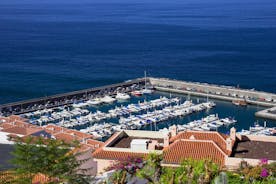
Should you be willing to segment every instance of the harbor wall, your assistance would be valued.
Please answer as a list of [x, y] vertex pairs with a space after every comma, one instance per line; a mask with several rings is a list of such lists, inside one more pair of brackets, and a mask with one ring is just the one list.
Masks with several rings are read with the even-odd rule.
[[276, 107], [274, 107], [260, 111], [256, 112], [255, 115], [256, 116], [262, 118], [276, 120]]
[[230, 86], [222, 86], [211, 84], [194, 82], [190, 82], [175, 80], [160, 78], [149, 78], [150, 82], [156, 89], [161, 91], [178, 93], [187, 94], [195, 96], [207, 97], [216, 99], [229, 101], [238, 100], [242, 100], [246, 99], [246, 102], [250, 104], [258, 105], [266, 107], [271, 107], [276, 106], [276, 94], [259, 91], [245, 89], [241, 89]]
[[139, 78], [131, 80], [125, 82], [99, 87], [92, 88], [60, 94], [44, 97], [38, 98], [22, 101], [5, 104], [0, 105], [0, 115], [7, 116], [14, 114], [16, 115], [24, 113], [31, 112], [38, 110], [41, 110], [47, 108], [51, 108], [65, 105], [72, 104], [76, 102], [106, 95], [115, 95], [119, 91], [128, 92], [132, 90], [133, 85], [144, 86], [145, 82], [145, 78]]

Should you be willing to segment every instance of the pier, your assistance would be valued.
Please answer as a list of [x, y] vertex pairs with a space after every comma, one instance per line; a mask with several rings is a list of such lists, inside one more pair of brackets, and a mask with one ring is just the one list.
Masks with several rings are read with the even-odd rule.
[[269, 119], [276, 120], [276, 107], [274, 107], [260, 111], [256, 112], [255, 115], [257, 117], [263, 118], [265, 119]]
[[156, 90], [167, 92], [183, 94], [196, 96], [216, 99], [223, 100], [231, 102], [235, 100], [245, 100], [247, 104], [257, 105], [261, 106], [269, 108], [255, 113], [255, 116], [258, 117], [267, 119], [276, 120], [276, 94], [260, 91], [244, 89], [236, 88], [232, 86], [222, 86], [211, 84], [194, 82], [190, 82], [175, 80], [160, 78], [150, 78], [150, 83], [154, 86]]
[[66, 105], [72, 104], [78, 102], [106, 95], [114, 95], [118, 92], [129, 92], [135, 89], [139, 89], [146, 84], [144, 78], [139, 78], [137, 79], [129, 80], [125, 82], [109, 85], [87, 89], [60, 94], [44, 97], [27, 100], [0, 105], [0, 115], [7, 116], [12, 114], [17, 115], [29, 112], [50, 108]]
[[245, 100], [249, 104], [257, 105], [267, 107], [271, 107], [276, 106], [276, 94], [259, 91], [254, 90], [242, 89], [237, 88], [230, 86], [222, 86], [211, 84], [194, 82], [190, 82], [175, 80], [159, 78], [149, 78], [150, 82], [156, 89], [160, 91], [177, 93], [190, 95], [204, 97], [228, 101], [239, 100]]

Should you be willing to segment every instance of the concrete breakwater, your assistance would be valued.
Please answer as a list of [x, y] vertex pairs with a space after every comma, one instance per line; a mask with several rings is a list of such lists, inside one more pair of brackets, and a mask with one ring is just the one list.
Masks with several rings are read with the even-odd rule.
[[253, 90], [243, 89], [237, 88], [230, 86], [222, 86], [204, 83], [190, 82], [175, 80], [160, 78], [149, 78], [150, 82], [157, 90], [167, 92], [177, 93], [190, 95], [216, 99], [228, 101], [240, 100], [244, 100], [249, 104], [262, 106], [272, 108], [257, 112], [255, 115], [258, 117], [269, 119], [276, 120], [276, 94], [259, 91]]
[[276, 120], [276, 107], [274, 107], [260, 111], [256, 112], [255, 115], [256, 116], [261, 118], [270, 119]]
[[268, 107], [276, 106], [276, 94], [258, 91], [253, 90], [241, 89], [230, 86], [221, 86], [210, 84], [205, 83], [189, 82], [176, 80], [157, 78], [150, 78], [150, 83], [158, 90], [163, 91], [180, 93], [212, 98], [217, 99], [230, 101], [237, 100], [246, 100], [247, 103], [252, 104]]
[[17, 115], [20, 114], [30, 112], [47, 108], [51, 108], [60, 106], [67, 105], [90, 99], [107, 95], [113, 96], [118, 92], [129, 92], [135, 89], [139, 89], [146, 84], [144, 78], [139, 78], [120, 83], [98, 87], [87, 89], [60, 94], [44, 97], [27, 100], [0, 105], [0, 115], [7, 116], [13, 114]]

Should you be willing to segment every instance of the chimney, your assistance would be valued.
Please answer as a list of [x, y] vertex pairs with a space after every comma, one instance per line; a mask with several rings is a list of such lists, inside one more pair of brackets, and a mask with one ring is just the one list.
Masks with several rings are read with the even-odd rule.
[[170, 134], [171, 133], [166, 133], [164, 139], [164, 147], [168, 147], [169, 146]]
[[173, 137], [177, 135], [178, 131], [177, 133], [177, 127], [178, 126], [174, 125], [170, 127], [171, 136]]
[[232, 150], [232, 140], [229, 136], [226, 140], [226, 150], [231, 152]]
[[235, 141], [236, 139], [236, 130], [233, 126], [230, 130], [230, 138]]
[[159, 143], [158, 142], [157, 140], [151, 140], [148, 145], [148, 150], [151, 150], [149, 151], [154, 150], [155, 150], [155, 146]]

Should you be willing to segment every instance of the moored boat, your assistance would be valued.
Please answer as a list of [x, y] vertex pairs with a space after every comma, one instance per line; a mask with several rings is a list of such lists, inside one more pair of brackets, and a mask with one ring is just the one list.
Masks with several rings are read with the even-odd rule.
[[142, 96], [143, 93], [141, 91], [135, 90], [136, 91], [132, 91], [131, 94], [135, 96]]
[[244, 100], [233, 100], [232, 103], [237, 106], [247, 106], [247, 102]]
[[117, 100], [107, 95], [105, 96], [101, 99], [102, 102], [107, 103], [112, 103]]
[[115, 98], [119, 100], [126, 100], [130, 99], [130, 96], [128, 94], [124, 93], [117, 93], [116, 97]]

